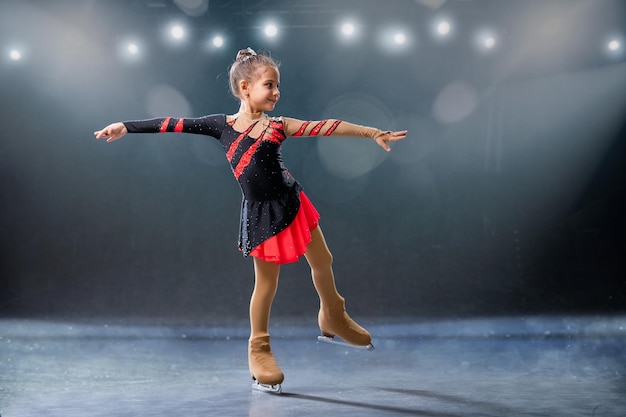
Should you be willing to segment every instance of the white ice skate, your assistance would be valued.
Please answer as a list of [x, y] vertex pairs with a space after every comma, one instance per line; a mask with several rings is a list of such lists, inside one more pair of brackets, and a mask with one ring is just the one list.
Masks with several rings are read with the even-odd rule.
[[367, 345], [363, 346], [359, 345], [355, 345], [344, 342], [345, 341], [335, 339], [335, 337], [321, 335], [317, 337], [319, 342], [320, 341], [341, 346], [353, 348], [357, 349], [361, 349], [370, 351], [374, 350], [374, 346], [371, 343]]
[[282, 394], [282, 385], [280, 384], [276, 384], [272, 385], [268, 384], [263, 384], [259, 383], [256, 379], [252, 384], [252, 389], [254, 390], [275, 394]]

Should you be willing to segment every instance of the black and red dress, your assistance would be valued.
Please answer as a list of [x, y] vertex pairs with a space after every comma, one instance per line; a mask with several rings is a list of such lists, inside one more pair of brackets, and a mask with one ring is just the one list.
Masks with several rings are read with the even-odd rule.
[[[382, 131], [376, 129], [352, 124], [338, 120], [304, 121], [283, 117], [270, 118], [264, 114], [242, 131], [237, 131], [233, 126], [237, 118], [231, 117], [230, 122], [225, 114], [217, 114], [196, 118], [162, 118], [123, 122], [129, 133], [181, 132], [211, 136], [217, 139], [222, 146], [243, 194], [242, 200], [239, 240], [239, 248], [245, 256], [253, 256], [280, 264], [295, 262], [304, 254], [311, 239], [311, 231], [318, 226], [319, 214], [305, 194], [301, 186], [292, 176], [284, 165], [280, 149], [285, 137], [296, 136], [324, 136], [337, 135], [375, 138]], [[250, 132], [257, 132], [258, 136], [252, 137]]]

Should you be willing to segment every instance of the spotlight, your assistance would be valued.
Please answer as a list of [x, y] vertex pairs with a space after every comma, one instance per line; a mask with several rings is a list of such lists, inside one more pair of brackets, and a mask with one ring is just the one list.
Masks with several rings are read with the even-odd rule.
[[359, 25], [351, 18], [345, 18], [343, 21], [338, 23], [337, 25], [340, 41], [347, 45], [351, 44], [356, 41], [361, 37], [361, 33]]
[[124, 40], [119, 44], [118, 49], [120, 57], [128, 62], [140, 62], [143, 55], [143, 47], [141, 43], [136, 39], [128, 38]]
[[491, 30], [486, 29], [477, 33], [474, 38], [474, 44], [476, 48], [482, 52], [487, 53], [497, 49], [498, 45], [498, 36]]
[[615, 40], [611, 40], [607, 45], [608, 50], [614, 52], [620, 50], [621, 46], [621, 44], [618, 40], [614, 39]]
[[349, 36], [353, 35], [355, 31], [355, 28], [353, 24], [348, 22], [346, 23], [344, 23], [341, 27], [341, 31], [344, 35]]
[[269, 37], [275, 37], [278, 33], [278, 29], [276, 25], [273, 24], [269, 24], [265, 26], [264, 31], [265, 35]]
[[9, 52], [9, 56], [11, 60], [16, 61], [20, 60], [22, 56], [19, 50], [12, 50]]
[[451, 29], [451, 26], [449, 22], [444, 20], [445, 21], [440, 21], [437, 25], [437, 33], [442, 36], [446, 36], [450, 33]]
[[164, 41], [168, 44], [174, 47], [179, 47], [187, 42], [189, 35], [189, 29], [184, 23], [180, 21], [172, 21], [166, 28], [163, 32]]
[[383, 29], [378, 37], [379, 41], [379, 47], [387, 53], [394, 54], [399, 54], [411, 47], [415, 41], [413, 35], [409, 29], [405, 27], [392, 26]]
[[442, 41], [447, 40], [453, 37], [454, 31], [454, 20], [447, 16], [438, 16], [431, 21], [430, 30], [433, 37]]
[[624, 54], [624, 39], [620, 36], [613, 36], [605, 41], [604, 50], [605, 48], [605, 54], [609, 57], [613, 59], [621, 59]]
[[219, 48], [223, 46], [224, 44], [224, 39], [220, 36], [215, 36], [212, 41], [212, 43], [215, 47]]
[[175, 25], [171, 27], [170, 31], [170, 35], [171, 35], [173, 39], [180, 40], [185, 36], [185, 32], [182, 26], [178, 25]]
[[127, 50], [129, 54], [133, 55], [137, 55], [139, 51], [139, 47], [134, 43], [129, 43], [127, 46]]
[[400, 32], [398, 33], [396, 33], [394, 37], [394, 42], [398, 45], [403, 45], [406, 41], [406, 36], [404, 33]]

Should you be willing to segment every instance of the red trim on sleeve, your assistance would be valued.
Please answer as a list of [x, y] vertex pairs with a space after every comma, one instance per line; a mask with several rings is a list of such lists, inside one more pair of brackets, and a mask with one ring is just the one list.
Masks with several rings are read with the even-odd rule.
[[183, 124], [184, 120], [183, 118], [179, 118], [177, 122], [174, 129], [174, 132], [182, 132], [183, 130]]
[[278, 122], [270, 122], [270, 129], [262, 136], [264, 140], [271, 141], [280, 144], [285, 138], [285, 136], [282, 129], [284, 128], [283, 124]]
[[168, 118], [165, 118], [160, 127], [160, 132], [167, 132], [167, 128], [171, 119], [171, 117], [166, 117]]
[[329, 129], [325, 132], [324, 136], [330, 136], [337, 127], [341, 122], [341, 120], [336, 120]]
[[302, 124], [300, 128], [297, 132], [292, 135], [294, 136], [302, 136], [305, 130], [310, 123], [309, 121], [303, 123]]
[[319, 133], [322, 128], [325, 124], [327, 120], [322, 120], [317, 124], [309, 134], [309, 136], [318, 136]]

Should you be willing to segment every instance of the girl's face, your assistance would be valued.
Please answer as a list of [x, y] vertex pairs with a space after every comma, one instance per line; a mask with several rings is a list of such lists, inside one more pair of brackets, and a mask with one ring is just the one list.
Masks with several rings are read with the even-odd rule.
[[280, 86], [280, 75], [278, 69], [271, 66], [267, 66], [262, 69], [255, 80], [247, 85], [243, 90], [244, 98], [248, 103], [252, 112], [267, 111], [273, 110], [280, 97], [279, 84]]

